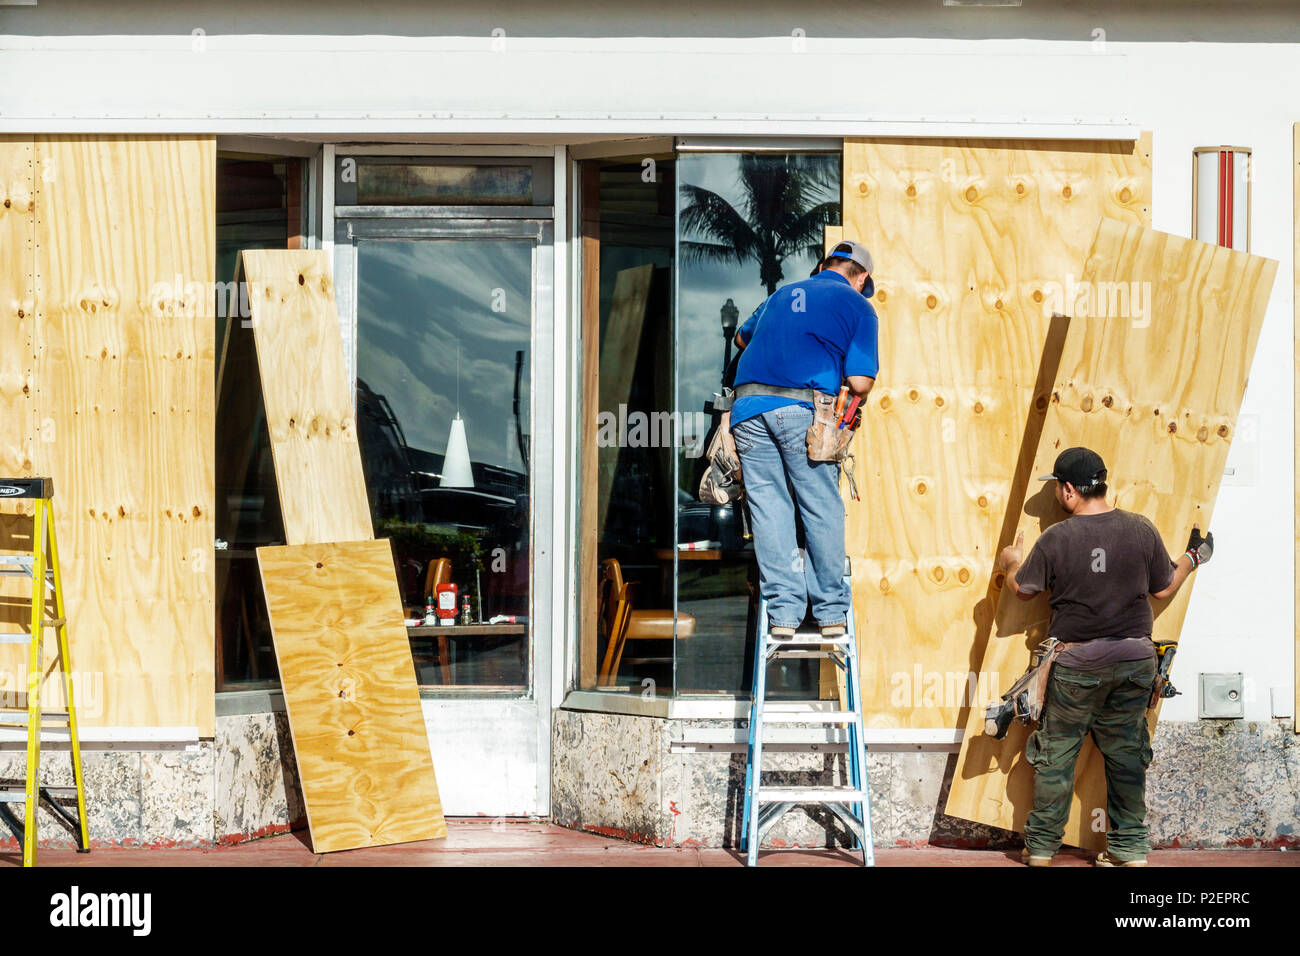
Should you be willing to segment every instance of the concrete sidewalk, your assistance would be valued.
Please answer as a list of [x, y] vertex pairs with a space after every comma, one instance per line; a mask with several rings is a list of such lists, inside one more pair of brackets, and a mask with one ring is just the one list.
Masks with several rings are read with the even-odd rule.
[[[37, 862], [43, 866], [175, 867], [194, 866], [255, 866], [272, 867], [357, 866], [508, 867], [512, 866], [743, 867], [745, 859], [736, 851], [714, 848], [657, 848], [572, 830], [546, 823], [452, 820], [446, 840], [318, 854], [311, 852], [305, 830], [230, 846], [199, 849], [169, 848], [104, 848], [83, 855], [65, 848], [41, 848]], [[887, 867], [954, 867], [1021, 866], [1018, 852], [932, 847], [877, 848], [876, 864]], [[1165, 850], [1152, 853], [1148, 861], [1154, 867], [1259, 866], [1300, 866], [1300, 852], [1246, 849], [1242, 850]], [[762, 866], [858, 866], [858, 857], [843, 850], [795, 849], [765, 851], [759, 860]], [[1057, 866], [1089, 866], [1091, 859], [1076, 850], [1057, 856]], [[18, 866], [22, 859], [15, 849], [0, 850], [0, 866]]]

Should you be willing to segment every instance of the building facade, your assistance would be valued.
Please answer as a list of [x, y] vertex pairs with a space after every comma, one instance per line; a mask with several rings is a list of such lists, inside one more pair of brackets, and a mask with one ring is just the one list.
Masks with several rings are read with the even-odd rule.
[[[129, 353], [130, 308], [161, 286], [201, 283], [168, 430], [194, 446], [139, 459], [176, 477], [158, 496], [68, 485], [75, 655], [87, 659], [84, 733], [92, 838], [103, 843], [229, 843], [304, 821], [254, 550], [285, 539], [235, 267], [238, 251], [308, 247], [328, 251], [376, 536], [392, 540], [444, 810], [451, 816], [548, 817], [566, 825], [661, 844], [730, 844], [737, 832], [752, 651], [752, 562], [740, 509], [707, 507], [695, 499], [712, 398], [730, 357], [729, 333], [780, 283], [805, 276], [831, 229], [857, 234], [877, 254], [882, 341], [913, 321], [926, 337], [874, 398], [930, 387], [937, 398], [978, 404], [983, 388], [1032, 399], [1036, 348], [1004, 366], [1002, 329], [1030, 329], [1040, 347], [1052, 315], [1030, 293], [1078, 279], [1099, 215], [1204, 239], [1280, 261], [1213, 518], [1220, 549], [1187, 602], [1175, 682], [1185, 693], [1164, 703], [1149, 788], [1153, 840], [1163, 845], [1294, 845], [1300, 771], [1296, 745], [1295, 263], [1299, 247], [1300, 20], [1285, 4], [1099, 3], [1086, 13], [1060, 1], [1018, 7], [885, 0], [807, 10], [770, 2], [735, 11], [616, 3], [587, 13], [542, 4], [0, 4], [0, 129], [10, 253], [6, 395], [35, 439], [10, 440], [5, 468], [75, 467], [76, 455], [42, 458], [44, 379], [30, 409], [16, 396], [76, 338], [61, 338], [57, 301], [87, 303], [100, 291]], [[964, 544], [931, 537], [897, 552], [876, 543], [905, 537], [881, 491], [895, 447], [860, 448], [858, 481], [866, 504], [849, 504], [855, 591], [875, 710], [867, 714], [876, 835], [879, 842], [997, 842], [1007, 834], [944, 815], [967, 711], [1018, 676], [980, 674], [971, 647], [993, 552], [968, 593], [948, 591], [914, 619], [881, 599], [877, 583], [930, 556], [957, 569]], [[987, 435], [958, 417], [956, 446], [1011, 451], [973, 533], [999, 541], [1026, 406], [991, 412], [1003, 416]], [[191, 562], [173, 590], [95, 590], [97, 560], [140, 559], [126, 580], [150, 579], [149, 553]], [[468, 623], [451, 639], [424, 629], [425, 606], [440, 581], [457, 584]], [[1019, 234], [998, 236], [999, 194], [1024, 177], [1042, 201]], [[824, 675], [792, 666], [773, 678], [789, 708], [822, 707]], [[640, 617], [620, 648], [605, 635], [616, 572]], [[820, 845], [830, 825], [794, 813], [773, 839]], [[816, 760], [786, 756], [797, 779], [839, 772], [834, 746]], [[1079, 273], [1032, 264], [1041, 249], [1078, 250]], [[933, 204], [925, 224], [901, 205], [866, 206], [878, 192]], [[126, 505], [109, 534], [82, 513], [97, 502]], [[149, 445], [124, 419], [106, 419], [102, 435]], [[130, 248], [146, 264], [130, 288], [116, 252]], [[156, 531], [194, 498], [185, 532]], [[6, 742], [6, 776], [21, 776], [21, 746]], [[154, 258], [123, 237], [131, 231], [169, 253]], [[30, 276], [14, 250], [30, 234]], [[944, 236], [983, 236], [977, 253]]]

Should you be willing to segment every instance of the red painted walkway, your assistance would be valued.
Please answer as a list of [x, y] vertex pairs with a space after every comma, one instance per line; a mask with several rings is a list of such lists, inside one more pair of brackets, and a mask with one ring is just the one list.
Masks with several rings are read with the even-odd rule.
[[[575, 831], [545, 823], [450, 820], [447, 840], [319, 854], [310, 851], [304, 831], [213, 849], [147, 848], [98, 849], [83, 855], [69, 849], [41, 849], [38, 860], [41, 866], [171, 867], [182, 866], [516, 866], [621, 866], [640, 867], [743, 866], [743, 857], [731, 850], [708, 848], [656, 848]], [[1018, 852], [922, 847], [877, 849], [876, 862], [880, 867], [935, 866], [947, 867], [1020, 866]], [[1254, 850], [1165, 850], [1150, 854], [1149, 865], [1163, 867], [1300, 865], [1300, 851]], [[763, 852], [761, 865], [790, 866], [856, 866], [859, 858], [846, 852], [810, 849]], [[1056, 866], [1088, 866], [1089, 859], [1074, 851], [1057, 857]], [[15, 851], [0, 852], [0, 866], [18, 865], [20, 858]]]

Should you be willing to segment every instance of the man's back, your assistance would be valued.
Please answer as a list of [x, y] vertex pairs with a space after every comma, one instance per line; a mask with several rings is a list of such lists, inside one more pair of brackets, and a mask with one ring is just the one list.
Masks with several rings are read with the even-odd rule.
[[1154, 618], [1147, 595], [1167, 587], [1173, 577], [1173, 566], [1156, 527], [1144, 516], [1116, 509], [1096, 514], [1077, 514], [1047, 528], [1015, 576], [1022, 592], [1050, 591], [1052, 612], [1050, 635], [1068, 643], [1102, 638], [1150, 638]]
[[[736, 384], [757, 383], [793, 388], [812, 388], [835, 395], [845, 375], [877, 376], [878, 371], [877, 348], [877, 317], [869, 302], [840, 274], [828, 269], [810, 278], [785, 285], [770, 296], [738, 331], [747, 344], [737, 367]], [[788, 399], [755, 396], [738, 399], [732, 413], [732, 424], [792, 401]]]

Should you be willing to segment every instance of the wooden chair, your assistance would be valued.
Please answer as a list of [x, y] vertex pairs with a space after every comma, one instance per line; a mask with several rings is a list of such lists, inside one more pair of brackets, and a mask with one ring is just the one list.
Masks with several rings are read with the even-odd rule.
[[621, 659], [628, 621], [628, 586], [623, 580], [619, 563], [614, 558], [601, 562], [601, 574], [598, 583], [598, 624], [600, 637], [605, 640], [605, 650], [598, 680], [598, 685], [607, 686], [610, 682], [611, 671], [616, 675], [618, 663]]
[[[634, 610], [636, 585], [623, 582], [621, 567], [616, 559], [608, 559], [602, 563], [601, 589], [599, 605], [602, 622], [608, 620], [610, 639], [607, 645], [598, 682], [605, 687], [617, 679], [627, 641], [642, 640], [667, 640], [692, 638], [696, 619], [687, 613], [678, 613], [675, 632], [672, 609], [648, 609]], [[644, 660], [672, 661], [670, 657]]]

